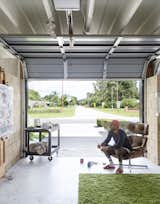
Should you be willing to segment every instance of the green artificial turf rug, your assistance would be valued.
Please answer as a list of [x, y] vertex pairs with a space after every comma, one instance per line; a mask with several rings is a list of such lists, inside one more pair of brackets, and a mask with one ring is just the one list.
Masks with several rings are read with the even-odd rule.
[[111, 174], [80, 174], [79, 179], [79, 204], [160, 204], [160, 174], [125, 174], [121, 175]]

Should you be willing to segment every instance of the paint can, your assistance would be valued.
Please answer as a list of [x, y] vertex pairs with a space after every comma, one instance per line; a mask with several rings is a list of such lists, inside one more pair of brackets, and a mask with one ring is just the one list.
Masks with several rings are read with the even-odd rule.
[[83, 164], [84, 163], [84, 159], [82, 157], [80, 160], [80, 164]]

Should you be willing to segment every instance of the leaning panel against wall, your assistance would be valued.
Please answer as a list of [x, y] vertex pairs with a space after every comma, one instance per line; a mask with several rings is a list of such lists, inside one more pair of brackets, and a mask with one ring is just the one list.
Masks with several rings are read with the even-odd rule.
[[[12, 93], [11, 101], [10, 102], [11, 106], [10, 108], [12, 109], [10, 114], [13, 115], [10, 117], [12, 117], [11, 121], [13, 121], [13, 126], [11, 131], [9, 132], [2, 132], [4, 133], [0, 135], [1, 140], [3, 140], [3, 149], [1, 153], [1, 156], [3, 152], [3, 156], [5, 169], [7, 169], [11, 166], [16, 163], [16, 162], [20, 157], [21, 149], [22, 141], [21, 143], [22, 137], [22, 103], [22, 80], [23, 82], [21, 71], [22, 73], [22, 68], [20, 60], [16, 58], [0, 58], [0, 65], [3, 69], [5, 73], [5, 85], [2, 85], [8, 87], [8, 89], [10, 89]], [[7, 109], [6, 112], [7, 114]]]

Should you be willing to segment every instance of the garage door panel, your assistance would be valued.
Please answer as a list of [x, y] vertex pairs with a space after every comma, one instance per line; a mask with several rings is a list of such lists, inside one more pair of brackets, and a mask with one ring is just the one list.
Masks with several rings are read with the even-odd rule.
[[55, 59], [49, 58], [33, 58], [35, 59], [32, 58], [30, 59], [26, 59], [26, 64], [27, 62], [28, 66], [33, 65], [54, 65], [58, 64], [62, 66], [63, 66], [63, 60], [58, 58], [53, 58]]
[[82, 73], [81, 72], [87, 73], [85, 72], [94, 72], [92, 73], [97, 72], [103, 72], [103, 68], [105, 68], [101, 65], [97, 66], [99, 65], [93, 65], [91, 66], [87, 65], [89, 66], [85, 65], [87, 66], [82, 65], [84, 66], [78, 65], [73, 65], [68, 67], [68, 72], [71, 72], [69, 73], [74, 72], [80, 73], [78, 72]]
[[[103, 78], [104, 68], [104, 59], [88, 58], [87, 59], [81, 58], [83, 59], [77, 58], [68, 59], [67, 72], [67, 78], [70, 79], [101, 79]], [[52, 79], [50, 78], [57, 79], [63, 79], [64, 77], [64, 62], [60, 59], [49, 59], [45, 58], [45, 59], [38, 58], [36, 59], [27, 59], [27, 63], [28, 73], [29, 78], [39, 78]], [[106, 78], [127, 78], [127, 76], [130, 78], [140, 78], [141, 76], [145, 59], [140, 59], [126, 58], [122, 59], [116, 58], [110, 58], [107, 63]]]
[[139, 59], [140, 58], [135, 59], [127, 57], [125, 58], [119, 58], [115, 59], [111, 58], [109, 60], [109, 64], [108, 62], [109, 66], [111, 64], [124, 65], [128, 65], [128, 66], [133, 64], [138, 65], [136, 64], [141, 65], [145, 62], [145, 58]]
[[54, 65], [44, 65], [46, 66], [42, 65], [33, 65], [28, 68], [28, 72], [38, 72], [36, 73], [41, 72], [63, 72], [63, 67], [62, 66]]
[[123, 72], [125, 73], [120, 72], [114, 73], [111, 72], [107, 74], [107, 78], [113, 78], [114, 79], [119, 78], [123, 79], [124, 78], [131, 78], [129, 79], [133, 78], [137, 79], [141, 78], [141, 74], [140, 73], [136, 73], [136, 72], [128, 74], [129, 73]]
[[78, 65], [96, 65], [103, 64], [104, 63], [104, 59], [99, 58], [101, 59], [99, 59], [95, 57], [96, 58], [91, 57], [93, 58], [86, 58], [88, 59], [84, 58], [76, 58], [68, 59], [68, 64], [76, 65], [80, 64]]
[[129, 72], [127, 73], [136, 72], [140, 72], [140, 74], [142, 70], [141, 66], [131, 65], [130, 66], [126, 65], [120, 65], [122, 66], [115, 65], [112, 65], [108, 66], [107, 72]]
[[94, 80], [98, 79], [102, 79], [103, 75], [103, 74], [99, 72], [100, 73], [94, 73], [90, 72], [86, 73], [78, 72], [80, 73], [69, 73], [68, 78], [69, 79], [96, 79]]
[[53, 73], [47, 73], [45, 72], [36, 74], [38, 73], [35, 72], [31, 72], [33, 73], [29, 73], [28, 76], [29, 79], [63, 79], [63, 73], [57, 73], [55, 72], [56, 73], [51, 72]]

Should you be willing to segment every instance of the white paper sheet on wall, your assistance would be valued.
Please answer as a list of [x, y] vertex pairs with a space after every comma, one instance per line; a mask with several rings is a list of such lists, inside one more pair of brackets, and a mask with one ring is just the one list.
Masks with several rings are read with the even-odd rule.
[[5, 85], [0, 84], [0, 137], [7, 137], [14, 132], [14, 128], [13, 111], [13, 88]]

